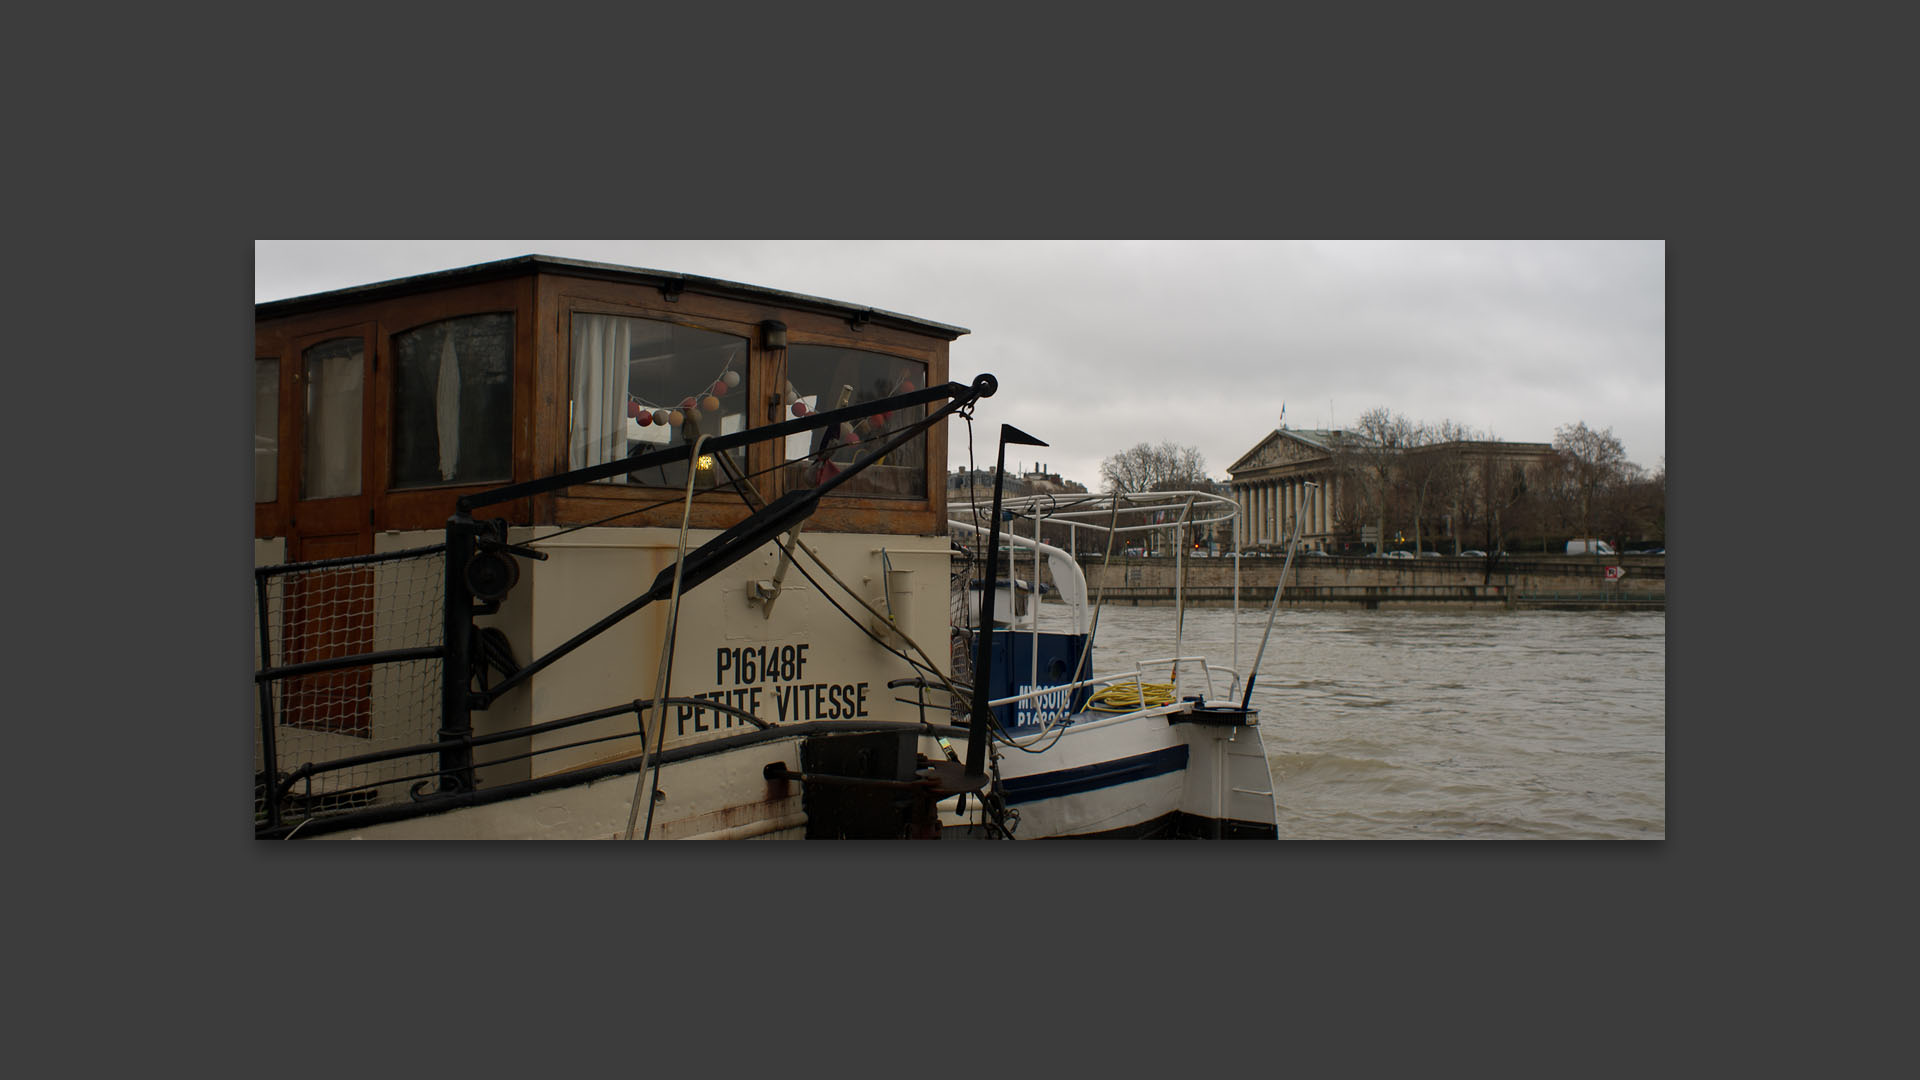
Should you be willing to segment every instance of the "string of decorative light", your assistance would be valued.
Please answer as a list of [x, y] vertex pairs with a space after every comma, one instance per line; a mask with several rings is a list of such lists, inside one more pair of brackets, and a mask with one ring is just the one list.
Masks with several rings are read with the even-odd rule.
[[735, 356], [731, 355], [716, 379], [699, 393], [685, 396], [677, 407], [668, 408], [628, 392], [625, 413], [641, 427], [655, 425], [680, 426], [689, 414], [697, 412], [715, 413], [720, 409], [722, 397], [740, 385], [741, 375], [732, 368]]

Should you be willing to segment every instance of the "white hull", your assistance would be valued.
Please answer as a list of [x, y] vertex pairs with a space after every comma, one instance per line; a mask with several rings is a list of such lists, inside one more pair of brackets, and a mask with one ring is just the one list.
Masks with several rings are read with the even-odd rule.
[[[1019, 816], [1015, 834], [1018, 839], [1171, 833], [1207, 835], [1233, 831], [1271, 834], [1275, 825], [1273, 797], [1262, 740], [1257, 725], [1225, 727], [1172, 719], [1158, 712], [1120, 716], [1085, 715], [1053, 736], [1028, 735], [1015, 741], [1048, 747], [1038, 755], [1002, 746], [997, 763], [1004, 799]], [[943, 825], [954, 829], [970, 823], [953, 812], [954, 799], [943, 804]], [[965, 739], [954, 741], [964, 759]]]
[[[1258, 726], [1218, 726], [1184, 720], [1173, 722], [1160, 712], [1122, 716], [1091, 715], [1060, 730], [1040, 754], [1002, 747], [998, 766], [1000, 795], [1015, 813], [1015, 839], [1109, 836], [1272, 836], [1276, 818]], [[666, 761], [643, 788], [660, 792], [649, 827], [641, 786], [630, 758], [627, 771], [541, 792], [512, 793], [427, 816], [371, 824], [326, 835], [349, 839], [623, 839], [632, 816], [635, 839], [798, 839], [806, 836], [809, 820], [803, 783], [766, 778], [769, 765], [802, 773], [802, 730], [787, 736], [778, 729], [717, 741], [738, 744], [703, 755]], [[979, 833], [983, 815], [978, 797], [969, 795], [964, 816], [950, 797], [939, 805], [939, 825], [949, 838]], [[932, 739], [921, 739], [920, 752], [935, 761], [942, 753]], [[957, 754], [965, 760], [965, 738], [952, 740]]]

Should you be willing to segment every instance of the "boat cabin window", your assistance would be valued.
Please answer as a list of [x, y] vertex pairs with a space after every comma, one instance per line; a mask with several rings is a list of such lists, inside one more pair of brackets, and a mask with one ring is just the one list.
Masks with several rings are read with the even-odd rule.
[[[824, 345], [795, 344], [788, 349], [785, 399], [788, 417], [841, 408], [928, 386], [927, 364], [886, 354]], [[925, 405], [888, 414], [881, 414], [832, 430], [787, 437], [785, 457], [799, 484], [810, 486], [827, 479], [878, 443], [926, 416]], [[924, 433], [838, 489], [836, 494], [919, 499], [927, 498], [926, 439]], [[827, 457], [815, 459], [825, 449]]]
[[[613, 477], [535, 493], [483, 509], [516, 524], [658, 526], [682, 520], [678, 500], [689, 479], [701, 494], [686, 519], [695, 529], [725, 529], [751, 511], [731, 489], [735, 470], [766, 499], [816, 485], [935, 408], [924, 404], [825, 433], [762, 441], [688, 461], [635, 469], [632, 458], [706, 437], [737, 436], [808, 413], [938, 386], [947, 381], [947, 344], [959, 330], [825, 301], [703, 279], [532, 258], [256, 306], [255, 538], [285, 540], [285, 559], [326, 559], [422, 539], [401, 534], [442, 531], [459, 498], [595, 466], [623, 470]], [[945, 429], [918, 436], [837, 489], [810, 526], [821, 530], [929, 535], [940, 529], [946, 492], [940, 481]]]
[[254, 494], [256, 503], [271, 503], [277, 500], [279, 386], [279, 362], [277, 357], [256, 357], [256, 393], [254, 406], [255, 434], [254, 454], [255, 474]]
[[[658, 320], [575, 312], [571, 324], [569, 468], [580, 468], [675, 445], [700, 433], [716, 436], [741, 432], [747, 425], [749, 343], [746, 338]], [[686, 484], [688, 462], [678, 462], [616, 477], [607, 482], [678, 488]], [[695, 488], [711, 488], [726, 483], [726, 475], [707, 454], [695, 463]], [[727, 452], [734, 465], [745, 471], [744, 452], [738, 448]]]
[[308, 348], [303, 354], [305, 413], [301, 498], [307, 500], [353, 496], [361, 493], [361, 435], [364, 353], [362, 337], [332, 339]]
[[506, 482], [512, 480], [512, 437], [515, 322], [512, 312], [498, 312], [443, 320], [393, 335], [391, 490], [443, 485]]

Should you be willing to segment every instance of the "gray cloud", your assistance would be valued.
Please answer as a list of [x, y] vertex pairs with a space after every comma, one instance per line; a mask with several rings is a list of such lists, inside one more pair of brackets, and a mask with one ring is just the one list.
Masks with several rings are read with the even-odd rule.
[[[1095, 488], [1100, 459], [1141, 441], [1169, 440], [1198, 447], [1215, 477], [1275, 426], [1283, 400], [1291, 427], [1345, 426], [1366, 409], [1382, 405], [1421, 421], [1452, 419], [1512, 440], [1550, 441], [1556, 427], [1577, 422], [1614, 430], [1634, 462], [1655, 469], [1665, 453], [1665, 244], [1659, 241], [1579, 242], [665, 241], [258, 241], [255, 300], [275, 299], [524, 254], [544, 254], [706, 275], [847, 301], [968, 327], [951, 351], [956, 381], [986, 370], [1000, 379], [1001, 392], [979, 410], [977, 458], [990, 460], [998, 422], [1013, 423], [1053, 444], [1021, 452]], [[965, 432], [959, 429], [951, 461], [965, 461]]]

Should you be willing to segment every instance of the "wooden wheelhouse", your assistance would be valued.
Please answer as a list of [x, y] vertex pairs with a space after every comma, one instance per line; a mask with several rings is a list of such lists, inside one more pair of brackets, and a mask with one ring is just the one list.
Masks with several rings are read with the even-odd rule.
[[[627, 448], [667, 444], [683, 425], [652, 422], [659, 411], [696, 413], [716, 434], [771, 424], [795, 415], [794, 406], [816, 411], [864, 400], [902, 385], [934, 386], [948, 379], [948, 346], [964, 329], [874, 309], [702, 277], [529, 255], [455, 270], [256, 305], [255, 538], [289, 561], [373, 552], [376, 535], [440, 529], [458, 497], [611, 459]], [[944, 527], [946, 432], [935, 428], [922, 450], [825, 504], [809, 529], [932, 534]], [[498, 509], [512, 525], [678, 525], [678, 506], [644, 508], [679, 490], [684, 476], [664, 474], [572, 488]], [[780, 467], [804, 456], [802, 446], [758, 445], [740, 462], [769, 499], [802, 481], [801, 470]], [[721, 528], [745, 515], [737, 496], [696, 497], [692, 525]]]

